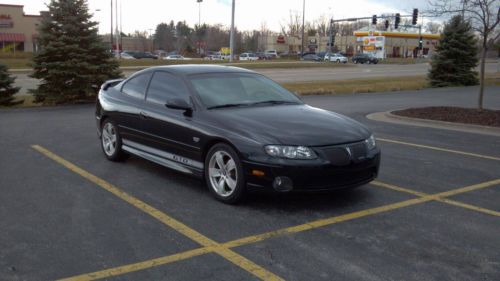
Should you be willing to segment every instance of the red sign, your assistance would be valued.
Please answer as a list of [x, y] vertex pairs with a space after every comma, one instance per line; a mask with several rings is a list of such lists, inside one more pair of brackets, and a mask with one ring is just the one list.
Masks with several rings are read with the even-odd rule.
[[285, 42], [285, 37], [283, 35], [279, 35], [277, 38], [277, 43], [282, 44], [286, 43]]

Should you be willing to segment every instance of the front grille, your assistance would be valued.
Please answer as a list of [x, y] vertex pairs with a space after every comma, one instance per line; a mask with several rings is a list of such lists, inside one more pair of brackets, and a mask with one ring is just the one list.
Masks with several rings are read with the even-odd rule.
[[332, 164], [338, 166], [342, 166], [347, 165], [351, 163], [358, 163], [366, 160], [367, 154], [367, 148], [364, 142], [359, 142], [357, 143], [334, 146], [325, 147], [321, 148], [325, 158], [329, 160]]

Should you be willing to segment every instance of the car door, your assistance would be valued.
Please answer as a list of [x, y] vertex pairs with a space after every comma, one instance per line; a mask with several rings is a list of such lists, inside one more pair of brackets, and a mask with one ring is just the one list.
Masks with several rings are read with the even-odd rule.
[[144, 123], [141, 115], [140, 115], [144, 105], [145, 93], [151, 78], [152, 72], [142, 72], [135, 75], [126, 81], [125, 82], [120, 89], [120, 107], [113, 117], [116, 121], [123, 139], [141, 143], [144, 139]]
[[143, 114], [145, 118], [148, 137], [148, 145], [153, 148], [169, 153], [172, 160], [193, 166], [198, 168], [203, 167], [201, 160], [201, 149], [198, 142], [201, 137], [194, 124], [192, 115], [188, 114], [183, 110], [172, 109], [166, 107], [167, 101], [175, 98], [182, 99], [192, 105], [189, 91], [182, 78], [169, 72], [161, 71], [156, 71], [153, 75], [146, 96], [146, 100]]

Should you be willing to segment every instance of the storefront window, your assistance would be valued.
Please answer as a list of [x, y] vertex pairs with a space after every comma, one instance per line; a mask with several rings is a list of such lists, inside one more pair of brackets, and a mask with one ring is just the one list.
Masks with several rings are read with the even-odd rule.
[[24, 42], [0, 42], [1, 51], [4, 52], [23, 52], [24, 50]]

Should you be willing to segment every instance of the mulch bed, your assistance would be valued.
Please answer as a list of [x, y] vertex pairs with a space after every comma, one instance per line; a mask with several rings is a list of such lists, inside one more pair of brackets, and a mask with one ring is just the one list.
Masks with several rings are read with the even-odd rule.
[[391, 112], [393, 114], [407, 117], [443, 121], [487, 126], [500, 127], [500, 110], [487, 110], [485, 109], [481, 110], [469, 108], [451, 107], [426, 107], [422, 108], [413, 108]]

